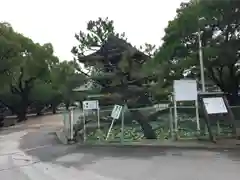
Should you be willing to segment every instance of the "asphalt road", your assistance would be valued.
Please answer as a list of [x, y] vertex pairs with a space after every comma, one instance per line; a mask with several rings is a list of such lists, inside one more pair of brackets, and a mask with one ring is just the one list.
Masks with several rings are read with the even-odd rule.
[[0, 135], [0, 179], [16, 180], [40, 180], [44, 179], [49, 180], [111, 180], [201, 180], [237, 180], [240, 176], [240, 153], [236, 150], [226, 151], [189, 150], [158, 148], [94, 148], [74, 146], [67, 146], [59, 144], [51, 130], [52, 129], [42, 128], [32, 130], [28, 130], [19, 128], [18, 129], [9, 131]]

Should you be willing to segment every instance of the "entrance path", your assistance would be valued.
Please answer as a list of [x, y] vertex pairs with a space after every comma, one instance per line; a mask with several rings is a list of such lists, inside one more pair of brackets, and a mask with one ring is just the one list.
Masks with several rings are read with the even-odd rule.
[[23, 124], [5, 130], [0, 133], [0, 179], [15, 180], [85, 180], [157, 180], [161, 179], [168, 180], [211, 180], [215, 179], [222, 180], [235, 180], [240, 178], [240, 152], [237, 150], [217, 150], [213, 151], [205, 150], [167, 149], [146, 147], [137, 148], [123, 147], [86, 147], [73, 145], [69, 146], [59, 144], [52, 132], [61, 127], [61, 115], [45, 116], [38, 119], [32, 119]]
[[57, 129], [62, 127], [63, 125], [63, 120], [62, 122], [63, 116], [60, 114], [56, 114], [58, 115], [45, 115], [36, 117], [32, 117], [32, 116], [28, 118], [28, 120], [21, 123], [18, 123], [17, 125], [5, 128], [4, 127], [5, 132], [18, 129], [26, 129], [30, 130], [31, 129], [44, 127], [53, 128], [57, 128]]

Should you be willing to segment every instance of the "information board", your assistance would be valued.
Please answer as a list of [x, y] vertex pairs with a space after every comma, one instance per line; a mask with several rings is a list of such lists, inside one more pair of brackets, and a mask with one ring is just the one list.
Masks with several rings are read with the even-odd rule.
[[196, 80], [174, 80], [174, 93], [175, 101], [193, 101], [197, 100], [198, 95], [197, 94], [197, 85]]
[[119, 105], [114, 105], [114, 107], [112, 111], [111, 116], [113, 119], [119, 119], [121, 112], [123, 107]]
[[228, 113], [228, 111], [226, 107], [225, 103], [222, 97], [211, 97], [207, 98], [203, 98], [203, 102], [205, 107], [208, 114], [215, 114], [224, 113]]
[[88, 101], [83, 101], [83, 110], [90, 110], [99, 109], [99, 105], [98, 100], [90, 100]]

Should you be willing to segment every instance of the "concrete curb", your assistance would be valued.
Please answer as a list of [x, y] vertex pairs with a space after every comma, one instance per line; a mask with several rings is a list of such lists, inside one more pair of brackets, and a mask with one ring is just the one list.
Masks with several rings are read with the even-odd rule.
[[[183, 149], [202, 150], [240, 150], [240, 144], [225, 144], [227, 145], [221, 144], [204, 144], [198, 143], [200, 144], [195, 144], [187, 142], [174, 142], [168, 141], [170, 142], [159, 142], [158, 144], [150, 143], [146, 143], [142, 142], [141, 144], [139, 143], [126, 143], [120, 144], [122, 143], [88, 143], [75, 143], [78, 147], [87, 148], [146, 148], [173, 149]], [[56, 131], [56, 136], [57, 138], [62, 144], [67, 145], [71, 145], [74, 143], [70, 143], [62, 130], [58, 131]]]
[[212, 146], [206, 146], [182, 145], [164, 145], [158, 144], [160, 145], [141, 144], [135, 145], [136, 144], [129, 145], [131, 144], [78, 144], [79, 147], [88, 148], [151, 148], [156, 149], [154, 148], [165, 149], [184, 149], [201, 150], [240, 150], [240, 146], [234, 145], [236, 146], [216, 146], [218, 145]]

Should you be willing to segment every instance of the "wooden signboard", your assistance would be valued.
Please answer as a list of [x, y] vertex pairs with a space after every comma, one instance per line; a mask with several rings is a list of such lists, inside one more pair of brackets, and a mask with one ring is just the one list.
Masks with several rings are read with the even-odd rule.
[[202, 106], [205, 117], [205, 122], [206, 122], [209, 133], [210, 140], [211, 139], [214, 143], [216, 140], [216, 139], [213, 134], [210, 127], [211, 118], [209, 118], [213, 115], [216, 115], [221, 114], [226, 115], [227, 119], [229, 122], [229, 123], [233, 125], [233, 133], [236, 134], [236, 132], [235, 119], [231, 109], [226, 98], [223, 94], [204, 93], [201, 93], [199, 98]]

